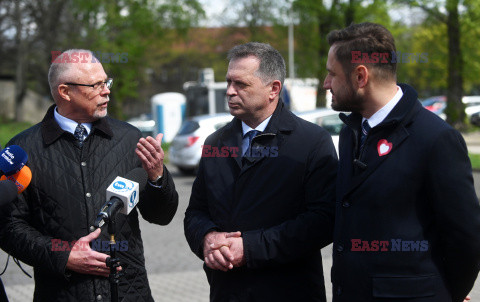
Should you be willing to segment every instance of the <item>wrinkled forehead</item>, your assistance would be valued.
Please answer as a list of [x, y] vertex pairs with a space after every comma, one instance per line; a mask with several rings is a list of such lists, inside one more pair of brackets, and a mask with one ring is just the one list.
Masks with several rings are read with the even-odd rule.
[[68, 63], [69, 65], [64, 75], [65, 79], [72, 81], [82, 81], [82, 83], [92, 84], [100, 81], [104, 81], [107, 77], [107, 76], [101, 63], [97, 62], [91, 63], [93, 62], [79, 62], [77, 63]]

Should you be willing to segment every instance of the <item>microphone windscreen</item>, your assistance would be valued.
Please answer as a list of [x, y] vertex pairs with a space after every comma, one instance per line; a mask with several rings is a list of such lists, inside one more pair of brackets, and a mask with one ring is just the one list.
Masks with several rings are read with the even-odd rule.
[[16, 145], [12, 145], [7, 147], [0, 152], [0, 169], [6, 176], [11, 175], [16, 173], [21, 170], [26, 163], [28, 159], [28, 157], [26, 153], [20, 146]]
[[17, 188], [14, 182], [7, 180], [4, 180], [0, 181], [0, 193], [1, 191], [0, 198], [0, 207], [6, 204], [14, 201], [17, 195]]
[[142, 168], [135, 168], [127, 173], [124, 178], [139, 183], [139, 189], [142, 190], [146, 185], [148, 180], [148, 176], [146, 171]]
[[20, 171], [12, 175], [8, 175], [8, 176], [4, 175], [0, 177], [0, 180], [9, 180], [15, 184], [16, 185], [18, 194], [22, 193], [28, 186], [29, 185], [32, 178], [32, 173], [29, 167], [28, 166], [24, 166]]

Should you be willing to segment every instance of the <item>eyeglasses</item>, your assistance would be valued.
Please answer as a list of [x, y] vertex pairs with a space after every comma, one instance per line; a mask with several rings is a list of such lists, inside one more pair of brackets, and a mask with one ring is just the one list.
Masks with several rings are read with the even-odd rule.
[[103, 90], [106, 86], [109, 90], [113, 85], [113, 80], [112, 78], [108, 78], [106, 81], [100, 82], [93, 84], [85, 84], [71, 83], [69, 82], [64, 84], [69, 85], [82, 86], [91, 87], [95, 89], [93, 90]]

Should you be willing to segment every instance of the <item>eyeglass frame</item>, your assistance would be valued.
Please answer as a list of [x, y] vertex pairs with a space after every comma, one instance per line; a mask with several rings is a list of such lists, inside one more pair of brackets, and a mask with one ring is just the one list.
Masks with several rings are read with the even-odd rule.
[[[68, 82], [63, 84], [69, 85], [80, 86], [91, 87], [95, 90], [99, 89], [102, 90], [106, 87], [109, 89], [112, 88], [113, 84], [113, 78], [107, 78], [107, 80], [103, 81], [93, 84], [84, 84], [74, 83]], [[96, 88], [95, 87], [96, 85], [100, 85]]]

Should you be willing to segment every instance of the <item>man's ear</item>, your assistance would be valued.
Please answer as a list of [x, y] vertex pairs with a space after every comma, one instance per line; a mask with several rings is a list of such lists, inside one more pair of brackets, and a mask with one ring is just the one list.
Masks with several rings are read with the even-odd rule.
[[352, 75], [353, 73], [353, 80], [358, 88], [363, 88], [367, 85], [369, 78], [369, 69], [364, 65], [359, 65], [354, 68]]
[[282, 88], [282, 84], [281, 83], [279, 80], [276, 80], [271, 83], [271, 90], [269, 96], [271, 100], [275, 99], [280, 93]]
[[57, 91], [60, 97], [60, 98], [65, 100], [70, 101], [70, 97], [69, 92], [70, 89], [68, 85], [64, 84], [60, 84], [57, 88]]

